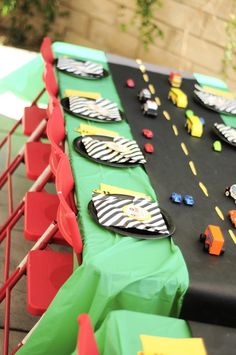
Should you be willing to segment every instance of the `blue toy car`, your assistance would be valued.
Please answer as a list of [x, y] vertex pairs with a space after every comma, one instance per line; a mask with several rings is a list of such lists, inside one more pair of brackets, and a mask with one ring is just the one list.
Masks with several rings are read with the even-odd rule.
[[200, 120], [203, 126], [205, 126], [205, 119], [203, 117], [199, 117]]
[[175, 192], [173, 192], [170, 197], [170, 200], [175, 203], [180, 204], [182, 202], [182, 198], [181, 194], [179, 194]]
[[185, 195], [183, 199], [183, 201], [186, 205], [191, 206], [193, 206], [195, 203], [193, 196], [189, 195]]

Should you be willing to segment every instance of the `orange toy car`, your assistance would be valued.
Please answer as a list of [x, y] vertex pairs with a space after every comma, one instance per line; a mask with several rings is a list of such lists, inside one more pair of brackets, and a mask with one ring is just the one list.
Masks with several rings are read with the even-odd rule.
[[224, 253], [224, 238], [221, 230], [219, 226], [212, 225], [208, 225], [204, 233], [200, 235], [200, 240], [204, 242], [204, 248], [209, 254], [216, 255], [220, 255]]
[[182, 82], [182, 77], [180, 73], [172, 72], [171, 72], [169, 76], [169, 81], [171, 85], [171, 86], [179, 88], [181, 86]]
[[234, 226], [235, 229], [236, 227], [236, 210], [229, 210], [228, 214], [231, 221]]

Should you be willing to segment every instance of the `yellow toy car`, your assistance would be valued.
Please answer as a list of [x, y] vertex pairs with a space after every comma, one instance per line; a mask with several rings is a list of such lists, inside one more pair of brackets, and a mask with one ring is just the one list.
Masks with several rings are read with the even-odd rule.
[[203, 125], [201, 121], [198, 116], [192, 115], [191, 117], [191, 115], [187, 117], [186, 121], [185, 126], [189, 134], [190, 134], [195, 137], [201, 137], [203, 133]]
[[188, 101], [187, 96], [181, 89], [172, 87], [169, 92], [168, 97], [169, 100], [170, 98], [172, 102], [178, 107], [182, 108], [186, 108], [188, 104]]

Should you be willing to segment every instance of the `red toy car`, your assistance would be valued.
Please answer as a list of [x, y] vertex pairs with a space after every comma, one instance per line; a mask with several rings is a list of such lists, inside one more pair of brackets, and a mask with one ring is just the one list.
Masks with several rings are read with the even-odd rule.
[[236, 227], [236, 210], [229, 210], [228, 214], [231, 222], [232, 222], [232, 223], [235, 229]]
[[143, 131], [142, 132], [145, 137], [145, 138], [152, 139], [154, 135], [152, 131], [148, 129], [143, 129]]
[[145, 151], [150, 154], [152, 154], [154, 152], [154, 148], [152, 144], [150, 143], [146, 143], [144, 146]]
[[126, 84], [127, 87], [130, 88], [134, 88], [135, 87], [135, 83], [133, 79], [127, 79]]

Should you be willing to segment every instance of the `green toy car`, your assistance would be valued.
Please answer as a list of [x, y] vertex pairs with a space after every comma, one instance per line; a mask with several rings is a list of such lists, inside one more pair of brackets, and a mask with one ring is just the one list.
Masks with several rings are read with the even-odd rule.
[[217, 141], [214, 141], [213, 146], [214, 151], [219, 152], [223, 151], [222, 150], [222, 145], [220, 141], [219, 140], [215, 140]]

